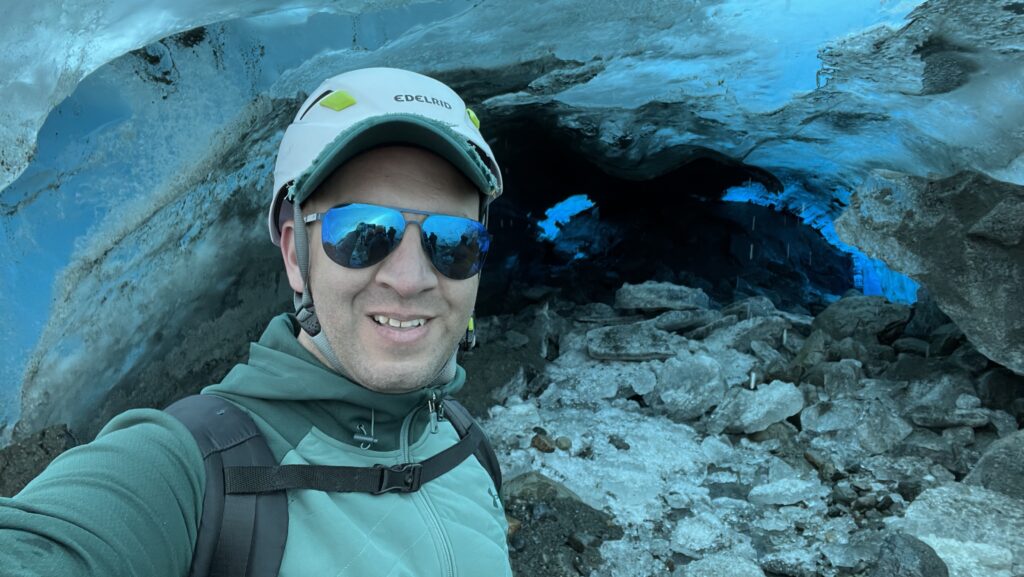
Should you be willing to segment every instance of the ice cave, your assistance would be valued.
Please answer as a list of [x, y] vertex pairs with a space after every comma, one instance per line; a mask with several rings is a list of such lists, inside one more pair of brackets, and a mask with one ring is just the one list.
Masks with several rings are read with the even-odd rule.
[[265, 216], [276, 149], [298, 106], [326, 76], [371, 65], [406, 68], [443, 80], [472, 107], [501, 165], [506, 191], [489, 214], [494, 245], [483, 272], [476, 309], [478, 346], [459, 357], [468, 377], [461, 398], [491, 437], [506, 479], [503, 492], [512, 567], [519, 576], [835, 577], [1024, 577], [1024, 307], [1024, 3], [1016, 0], [540, 0], [178, 1], [111, 0], [104, 2], [11, 4], [0, 24], [0, 231], [0, 495], [14, 495], [57, 455], [91, 440], [112, 417], [133, 407], [161, 408], [224, 377], [276, 314], [293, 310], [279, 251], [266, 239]]

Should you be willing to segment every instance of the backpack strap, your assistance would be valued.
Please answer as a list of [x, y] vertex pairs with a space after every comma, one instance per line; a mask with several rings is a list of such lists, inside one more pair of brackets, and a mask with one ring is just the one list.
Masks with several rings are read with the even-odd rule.
[[258, 465], [264, 466], [277, 464], [268, 445], [250, 416], [231, 402], [214, 395], [192, 395], [176, 402], [164, 410], [185, 424], [192, 434], [204, 458], [206, 477], [202, 514], [193, 555], [189, 577], [277, 577], [284, 551], [288, 525], [286, 494], [282, 491], [253, 495], [225, 494], [224, 471], [227, 467]]
[[[453, 425], [460, 437], [465, 437], [471, 427], [480, 427], [466, 408], [459, 402], [451, 398], [447, 398], [442, 401], [443, 413]], [[489, 439], [484, 435], [482, 441], [474, 453], [480, 463], [489, 474], [494, 484], [496, 490], [500, 492], [502, 485], [502, 474], [498, 460]]]
[[500, 492], [501, 474], [496, 457], [484, 432], [463, 406], [454, 401], [444, 400], [442, 407], [443, 413], [452, 423], [460, 437], [460, 441], [424, 461], [387, 466], [380, 464], [369, 467], [310, 465], [224, 466], [224, 492], [229, 495], [255, 495], [290, 489], [308, 489], [330, 492], [358, 492], [378, 495], [389, 492], [417, 492], [422, 485], [443, 475], [474, 454], [490, 476], [496, 487]]

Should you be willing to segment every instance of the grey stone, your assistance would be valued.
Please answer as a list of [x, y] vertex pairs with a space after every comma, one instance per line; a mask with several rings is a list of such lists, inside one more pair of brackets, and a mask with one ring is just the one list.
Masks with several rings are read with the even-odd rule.
[[909, 353], [926, 357], [930, 355], [930, 343], [922, 339], [911, 337], [904, 337], [892, 342], [892, 348], [898, 353]]
[[901, 456], [919, 457], [928, 459], [959, 475], [965, 475], [969, 470], [969, 464], [964, 461], [963, 456], [951, 439], [926, 429], [918, 428], [904, 438], [900, 444], [893, 449], [894, 454]]
[[988, 575], [1017, 575], [1024, 571], [1024, 534], [1024, 501], [978, 486], [956, 483], [925, 490], [907, 509], [904, 517], [886, 519], [891, 528], [910, 534], [931, 546], [948, 567], [951, 575], [961, 577]]
[[[893, 269], [909, 275], [926, 287], [938, 304], [963, 331], [982, 354], [1019, 374], [1024, 374], [1024, 246], [1017, 243], [1007, 245], [1007, 239], [1017, 236], [1018, 223], [1005, 230], [991, 229], [1003, 216], [1017, 214], [1024, 203], [1024, 187], [996, 180], [977, 172], [963, 172], [938, 180], [877, 170], [851, 198], [849, 206], [835, 223], [840, 239], [884, 261]], [[894, 199], [898, 199], [900, 218], [885, 217], [893, 210]]]
[[910, 420], [917, 425], [932, 428], [941, 428], [963, 426], [968, 426], [978, 428], [989, 424], [989, 416], [985, 409], [963, 409], [955, 408], [951, 410], [941, 407], [919, 406], [909, 413]]
[[827, 360], [827, 349], [830, 339], [824, 331], [816, 330], [804, 341], [803, 345], [794, 358], [792, 362], [793, 366], [804, 372], [817, 365]]
[[591, 358], [602, 360], [621, 360], [625, 361], [662, 360], [672, 357], [675, 351], [670, 334], [659, 330], [645, 323], [633, 323], [635, 324], [595, 328], [587, 332], [587, 352]]
[[703, 354], [692, 354], [686, 351], [680, 351], [677, 355], [665, 361], [657, 375], [657, 386], [655, 395], [673, 417], [683, 420], [698, 419], [705, 413], [722, 402], [727, 388], [722, 376], [721, 367], [715, 359]]
[[734, 315], [727, 315], [687, 333], [685, 337], [696, 340], [702, 340], [717, 331], [734, 325], [738, 323], [738, 317]]
[[707, 309], [694, 309], [682, 311], [669, 311], [662, 314], [655, 318], [653, 322], [656, 328], [666, 331], [673, 332], [685, 332], [711, 323], [719, 319], [723, 315], [719, 311]]
[[780, 345], [783, 332], [789, 328], [788, 322], [779, 317], [755, 317], [724, 327], [720, 327], [704, 338], [705, 343], [712, 348], [730, 348], [746, 354], [751, 352], [751, 341], [758, 340], [774, 346]]
[[846, 396], [854, 396], [860, 388], [860, 381], [863, 377], [861, 362], [850, 359], [845, 359], [838, 362], [823, 364], [823, 383], [826, 394], [832, 399], [836, 399]]
[[949, 356], [963, 344], [965, 339], [964, 334], [959, 327], [952, 323], [948, 323], [940, 327], [931, 335], [930, 342], [930, 350], [932, 355], [941, 356]]
[[918, 288], [917, 300], [912, 306], [911, 318], [904, 330], [904, 335], [908, 337], [915, 337], [927, 341], [938, 327], [951, 322], [949, 318], [939, 307], [928, 291], [927, 287], [922, 286]]
[[988, 410], [989, 421], [995, 428], [999, 437], [1006, 437], [1018, 431], [1017, 419], [1005, 411], [999, 410]]
[[973, 375], [979, 374], [986, 370], [990, 363], [989, 359], [983, 355], [970, 343], [966, 342], [954, 351], [950, 356], [948, 360], [954, 366]]
[[985, 405], [1002, 409], [1014, 414], [1010, 409], [1014, 401], [1019, 398], [1024, 398], [1024, 378], [1003, 367], [997, 367], [987, 371], [978, 378], [977, 385], [977, 393]]
[[1024, 500], [1024, 431], [1019, 431], [991, 444], [971, 471], [964, 479], [964, 483], [983, 486], [988, 489], [1019, 499]]
[[1024, 198], [1004, 198], [984, 216], [976, 222], [968, 231], [968, 236], [990, 240], [1009, 248], [1020, 245], [1024, 237]]
[[897, 532], [887, 536], [879, 549], [877, 562], [866, 577], [948, 577], [949, 573], [945, 564], [932, 547], [913, 536]]
[[734, 387], [727, 392], [725, 398], [712, 414], [708, 422], [708, 430], [713, 434], [718, 434], [724, 431], [749, 434], [763, 430], [770, 426], [800, 412], [804, 402], [803, 396], [794, 384], [778, 381], [774, 381], [753, 391], [740, 387]]
[[614, 308], [621, 310], [652, 311], [706, 309], [710, 306], [710, 300], [703, 290], [670, 283], [649, 281], [638, 285], [624, 284], [616, 293]]
[[771, 300], [763, 296], [755, 296], [737, 301], [727, 306], [722, 309], [722, 314], [725, 315], [735, 314], [739, 319], [743, 320], [755, 317], [772, 315], [778, 311]]
[[887, 302], [883, 297], [873, 296], [848, 296], [831, 304], [815, 318], [811, 328], [818, 330], [822, 330], [836, 340], [851, 337], [868, 342], [876, 342], [878, 335], [905, 325], [910, 315], [909, 306]]

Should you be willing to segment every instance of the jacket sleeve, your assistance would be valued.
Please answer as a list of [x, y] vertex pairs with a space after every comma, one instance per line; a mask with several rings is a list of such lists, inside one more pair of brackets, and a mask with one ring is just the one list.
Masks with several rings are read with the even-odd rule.
[[23, 577], [124, 576], [182, 577], [188, 574], [201, 512], [205, 481], [203, 458], [192, 436], [180, 422], [165, 413], [150, 408], [125, 412], [111, 421], [92, 442], [67, 451], [52, 462], [47, 469], [12, 498], [0, 499], [0, 574]]

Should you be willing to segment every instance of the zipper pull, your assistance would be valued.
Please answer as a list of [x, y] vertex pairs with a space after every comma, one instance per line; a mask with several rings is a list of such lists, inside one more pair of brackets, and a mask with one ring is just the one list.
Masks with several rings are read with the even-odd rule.
[[489, 487], [488, 489], [488, 493], [492, 498], [492, 504], [494, 508], [499, 509], [501, 508], [501, 504], [500, 499], [497, 493], [494, 489]]
[[430, 431], [432, 434], [437, 433], [439, 425], [438, 424], [438, 417], [436, 401], [436, 392], [432, 391], [429, 399], [428, 400], [428, 407], [430, 415]]

